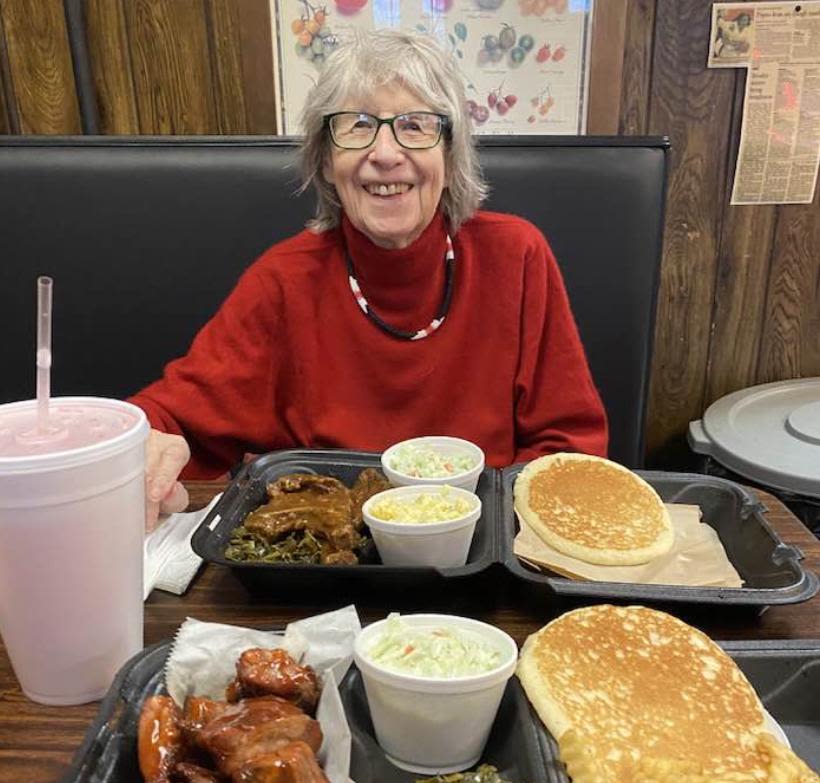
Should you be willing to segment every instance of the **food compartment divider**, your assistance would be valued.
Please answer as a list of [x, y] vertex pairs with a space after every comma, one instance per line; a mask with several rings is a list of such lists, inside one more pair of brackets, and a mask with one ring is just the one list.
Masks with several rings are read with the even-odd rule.
[[804, 640], [724, 641], [718, 642], [736, 662], [754, 687], [765, 707], [785, 732], [795, 752], [816, 772], [820, 773], [820, 639]]
[[809, 599], [818, 591], [818, 575], [804, 569], [800, 562], [802, 555], [796, 548], [785, 544], [764, 517], [765, 508], [747, 489], [731, 481], [705, 475], [654, 471], [634, 471], [652, 485], [666, 503], [697, 504], [701, 507], [704, 521], [716, 530], [732, 563], [744, 581], [742, 588], [702, 587], [638, 584], [576, 580], [537, 571], [521, 562], [513, 551], [513, 541], [519, 526], [513, 510], [513, 488], [516, 477], [523, 468], [522, 464], [502, 470], [502, 491], [499, 536], [502, 561], [518, 586], [538, 601], [550, 596], [588, 600], [614, 600], [661, 604], [667, 603], [714, 604], [733, 606], [752, 606], [761, 609], [767, 605], [795, 603]]

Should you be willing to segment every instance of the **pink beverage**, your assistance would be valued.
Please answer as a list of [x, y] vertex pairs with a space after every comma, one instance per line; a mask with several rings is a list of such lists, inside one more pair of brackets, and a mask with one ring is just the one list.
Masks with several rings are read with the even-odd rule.
[[149, 429], [144, 412], [129, 403], [99, 398], [52, 398], [46, 427], [38, 423], [36, 400], [0, 405], [0, 632], [22, 689], [28, 698], [48, 705], [78, 704], [102, 698], [122, 663], [143, 648], [143, 567], [145, 442]]

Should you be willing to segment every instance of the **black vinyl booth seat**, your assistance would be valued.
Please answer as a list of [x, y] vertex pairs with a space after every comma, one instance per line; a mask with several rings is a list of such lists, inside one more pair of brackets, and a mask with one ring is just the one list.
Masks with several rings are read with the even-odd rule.
[[[54, 278], [53, 394], [125, 397], [160, 375], [166, 361], [185, 353], [194, 335], [219, 306], [246, 267], [271, 244], [300, 231], [315, 206], [312, 194], [297, 195], [299, 173], [295, 158], [297, 139], [260, 137], [0, 137], [0, 403], [34, 397], [36, 277], [46, 273]], [[661, 250], [668, 142], [665, 138], [527, 137], [482, 137], [479, 143], [481, 163], [493, 191], [485, 208], [522, 215], [547, 235], [564, 275], [581, 335], [610, 419], [612, 458], [633, 468], [643, 465], [645, 416]]]

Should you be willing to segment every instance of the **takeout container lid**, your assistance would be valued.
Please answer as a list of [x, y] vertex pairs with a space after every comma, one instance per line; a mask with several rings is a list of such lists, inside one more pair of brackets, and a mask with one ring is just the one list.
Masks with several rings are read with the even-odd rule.
[[[47, 473], [95, 464], [126, 452], [147, 440], [150, 429], [145, 413], [137, 406], [121, 400], [98, 397], [53, 397], [50, 401], [50, 410], [80, 408], [100, 408], [125, 415], [134, 420], [128, 429], [114, 436], [92, 444], [70, 448], [60, 448], [58, 444], [54, 451], [49, 453], [11, 457], [0, 455], [0, 475], [26, 475]], [[1, 404], [0, 411], [12, 413], [37, 410], [37, 399]]]
[[[423, 436], [402, 441], [391, 446], [383, 452], [381, 459], [382, 470], [390, 482], [395, 486], [402, 486], [422, 484], [448, 485], [474, 492], [485, 465], [485, 456], [483, 450], [472, 442], [459, 438], [448, 436]], [[447, 477], [413, 477], [395, 470], [389, 464], [391, 459], [399, 449], [408, 445], [430, 448], [444, 455], [471, 456], [476, 459], [476, 464], [470, 470]]]
[[664, 502], [699, 505], [704, 523], [711, 525], [718, 535], [729, 559], [745, 583], [741, 588], [651, 584], [574, 580], [545, 571], [538, 571], [524, 564], [513, 552], [513, 541], [518, 528], [514, 510], [513, 484], [525, 464], [520, 464], [502, 470], [501, 557], [517, 588], [540, 602], [546, 598], [607, 601], [612, 600], [646, 604], [668, 604], [717, 605], [731, 607], [754, 607], [760, 610], [769, 605], [795, 603], [807, 600], [816, 594], [820, 585], [816, 574], [802, 565], [803, 554], [796, 546], [786, 545], [764, 516], [765, 508], [749, 490], [733, 481], [706, 475], [655, 471], [634, 471], [654, 488]]
[[721, 398], [708, 407], [702, 419], [690, 422], [688, 433], [689, 444], [695, 452], [708, 455], [739, 475], [766, 486], [820, 499], [820, 377], [763, 384], [738, 391]]

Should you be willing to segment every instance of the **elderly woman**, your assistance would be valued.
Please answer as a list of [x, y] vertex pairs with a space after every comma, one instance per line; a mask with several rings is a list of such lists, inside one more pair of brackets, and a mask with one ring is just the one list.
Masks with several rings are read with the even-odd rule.
[[556, 262], [543, 235], [530, 223], [511, 215], [477, 211], [486, 193], [473, 147], [461, 76], [433, 38], [387, 30], [359, 36], [337, 49], [307, 99], [302, 120], [306, 135], [302, 151], [305, 187], [313, 185], [318, 195], [318, 211], [306, 230], [273, 246], [245, 272], [232, 294], [196, 338], [187, 356], [169, 364], [162, 378], [132, 398], [146, 411], [154, 428], [148, 447], [149, 516], [183, 507], [187, 496], [176, 479], [190, 456], [186, 477], [213, 477], [223, 473], [246, 453], [293, 447], [341, 447], [380, 450], [399, 440], [424, 434], [449, 434], [469, 439], [484, 448], [488, 465], [501, 466], [562, 450], [605, 455], [607, 442], [606, 416], [591, 377]]

